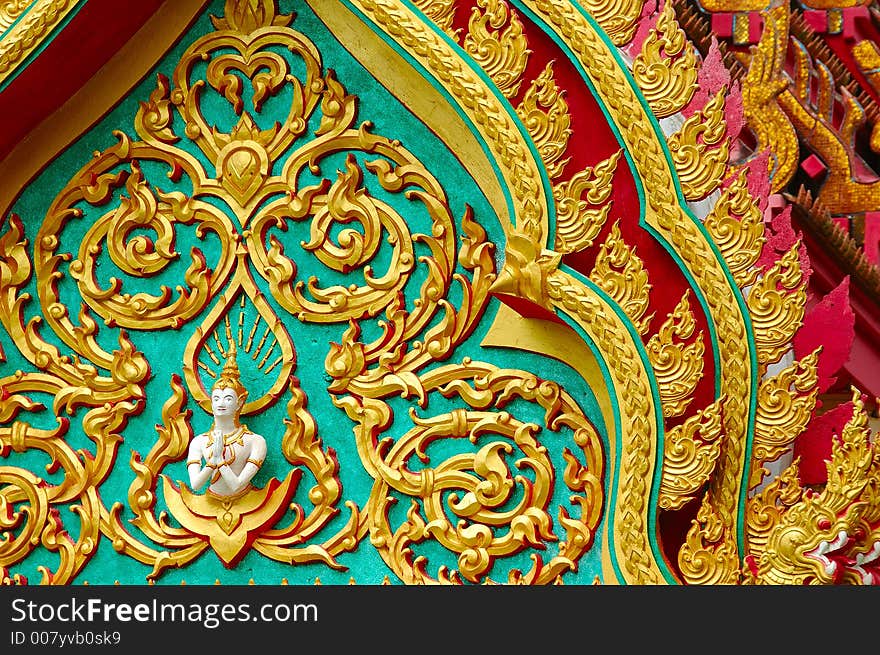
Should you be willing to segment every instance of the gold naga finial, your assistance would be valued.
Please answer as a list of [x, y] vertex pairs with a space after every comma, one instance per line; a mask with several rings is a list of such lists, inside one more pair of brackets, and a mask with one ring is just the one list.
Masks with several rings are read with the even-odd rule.
[[225, 362], [220, 374], [213, 386], [211, 390], [226, 388], [232, 388], [242, 400], [242, 405], [246, 399], [248, 392], [241, 381], [240, 371], [237, 364], [236, 357], [236, 350], [234, 344], [230, 344], [229, 349], [227, 350]]

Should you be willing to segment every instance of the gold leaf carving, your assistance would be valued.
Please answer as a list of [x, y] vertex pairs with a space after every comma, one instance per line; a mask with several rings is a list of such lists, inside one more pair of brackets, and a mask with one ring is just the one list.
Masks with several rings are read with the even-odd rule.
[[766, 473], [761, 466], [764, 462], [772, 461], [782, 454], [804, 429], [812, 415], [818, 393], [817, 378], [819, 349], [776, 374], [764, 380], [759, 388], [752, 459], [750, 488], [758, 485]]
[[492, 287], [493, 292], [518, 296], [529, 300], [542, 307], [549, 307], [547, 287], [547, 279], [557, 270], [562, 254], [538, 248], [534, 242], [517, 231], [510, 233], [506, 247], [504, 265]]
[[9, 28], [33, 2], [33, 0], [5, 0], [0, 3], [0, 34]]
[[643, 44], [641, 51], [633, 61], [632, 72], [637, 83], [657, 118], [669, 117], [682, 109], [690, 102], [697, 87], [698, 67], [695, 49], [677, 22], [672, 3], [666, 2], [657, 20], [655, 28], [650, 31]]
[[292, 15], [276, 15], [275, 0], [226, 0], [223, 17], [211, 17], [216, 30], [230, 30], [246, 35], [260, 28], [275, 26], [284, 26], [289, 25]]
[[439, 27], [458, 42], [458, 34], [459, 30], [453, 30], [452, 27], [455, 15], [456, 4], [456, 0], [413, 0], [413, 4], [419, 8], [430, 19]]
[[611, 205], [608, 201], [613, 189], [612, 181], [622, 150], [618, 151], [593, 167], [588, 167], [574, 175], [568, 180], [556, 184], [552, 189], [557, 211], [556, 220], [555, 251], [563, 253], [569, 253], [585, 249], [591, 246], [605, 224]]
[[[396, 0], [355, 0], [355, 4], [386, 32], [418, 59], [437, 77], [442, 80], [447, 90], [456, 100], [471, 119], [495, 154], [503, 176], [513, 195], [514, 221], [504, 221], [505, 231], [512, 225], [537, 242], [545, 243], [549, 220], [548, 201], [540, 181], [539, 164], [529, 152], [525, 139], [520, 133], [510, 113], [485, 85], [483, 78], [450, 49], [447, 43], [432, 30], [427, 29], [421, 19], [410, 12]], [[474, 15], [479, 14], [479, 8], [475, 8]]]
[[649, 304], [649, 293], [651, 286], [648, 281], [648, 274], [641, 260], [635, 253], [635, 249], [626, 245], [619, 230], [619, 223], [615, 223], [601, 248], [589, 278], [610, 295], [620, 306], [633, 323], [640, 334], [645, 334], [654, 314], [644, 316]]
[[759, 272], [754, 266], [760, 255], [765, 242], [763, 216], [758, 204], [749, 192], [746, 170], [741, 170], [728, 187], [723, 190], [715, 205], [704, 221], [704, 225], [717, 245], [738, 286], [743, 289], [754, 282]]
[[638, 19], [642, 11], [644, 0], [578, 0], [578, 4], [588, 12], [608, 35], [616, 46], [623, 46], [631, 41], [635, 33]]
[[522, 119], [547, 169], [548, 176], [553, 179], [560, 175], [569, 158], [561, 159], [568, 146], [568, 141], [571, 134], [569, 111], [563, 95], [554, 80], [551, 61], [538, 77], [532, 81], [517, 108], [517, 113]]
[[726, 123], [724, 119], [724, 108], [727, 89], [726, 84], [709, 100], [703, 108], [685, 121], [680, 130], [667, 139], [673, 162], [677, 171], [685, 198], [689, 200], [699, 200], [704, 198], [717, 188], [726, 174], [729, 151]]
[[469, 21], [468, 32], [465, 36], [463, 47], [479, 64], [506, 97], [511, 98], [518, 93], [530, 52], [520, 19], [504, 0], [477, 0]]
[[[202, 310], [214, 292], [226, 281], [234, 263], [233, 249], [229, 244], [235, 231], [226, 215], [209, 203], [187, 199], [179, 192], [164, 194], [151, 188], [145, 181], [137, 164], [133, 161], [124, 185], [129, 197], [122, 196], [118, 208], [94, 221], [82, 239], [78, 255], [69, 265], [70, 274], [77, 282], [83, 297], [103, 319], [127, 328], [146, 329], [178, 326]], [[155, 294], [142, 291], [132, 294], [123, 291], [124, 281], [111, 276], [105, 289], [99, 282], [99, 256], [104, 242], [111, 262], [124, 274], [137, 277], [154, 275], [176, 261], [179, 255], [173, 248], [174, 225], [179, 223], [188, 224], [197, 223], [204, 232], [211, 231], [226, 245], [217, 266], [211, 271], [202, 252], [193, 246], [190, 253], [192, 263], [184, 277], [187, 286], [178, 287], [178, 297], [172, 300], [172, 289], [162, 285]], [[70, 195], [62, 193], [52, 205], [38, 234], [35, 251], [39, 263], [36, 270], [38, 280], [49, 280], [57, 275], [58, 264], [67, 257], [54, 255], [59, 243], [57, 236], [72, 213], [65, 207], [88, 191], [74, 183], [68, 185]], [[54, 284], [43, 284], [40, 289], [41, 303], [49, 309], [50, 322], [59, 334], [74, 333], [65, 309], [60, 304]], [[144, 229], [156, 232], [156, 240], [135, 232]], [[109, 159], [114, 158], [111, 151], [106, 154]]]
[[758, 361], [763, 365], [777, 361], [790, 346], [792, 338], [802, 324], [805, 311], [806, 291], [799, 262], [800, 240], [791, 249], [760, 277], [751, 289], [747, 298], [747, 306], [753, 322]]
[[[553, 468], [546, 449], [538, 439], [541, 426], [521, 421], [504, 408], [516, 398], [538, 404], [545, 412], [544, 425], [553, 432], [565, 427], [573, 430], [576, 449], [565, 449], [567, 466], [564, 476], [576, 513], [560, 507], [559, 520], [567, 535], [554, 556], [546, 560], [534, 554], [530, 571], [511, 570], [507, 582], [517, 584], [547, 584], [572, 567], [593, 540], [601, 511], [602, 488], [601, 445], [595, 431], [574, 402], [557, 384], [517, 370], [501, 369], [467, 359], [459, 365], [446, 365], [421, 376], [424, 391], [462, 399], [469, 407], [422, 418], [411, 408], [410, 415], [414, 427], [400, 438], [377, 441], [374, 435], [389, 425], [393, 415], [385, 402], [346, 396], [335, 401], [359, 424], [355, 431], [359, 449], [368, 470], [376, 479], [369, 505], [371, 542], [403, 582], [421, 584], [461, 584], [461, 579], [488, 584], [495, 561], [533, 547], [544, 550], [546, 542], [556, 541], [548, 505], [551, 499]], [[433, 577], [427, 570], [427, 556], [414, 557], [413, 547], [431, 538], [458, 557], [458, 569], [450, 571], [444, 564]], [[428, 448], [433, 441], [467, 439], [477, 447], [432, 464]], [[411, 497], [406, 520], [394, 530], [388, 510], [392, 491]], [[532, 476], [512, 475], [508, 458], [517, 452], [517, 467], [531, 470]]]
[[721, 445], [720, 435], [722, 430], [721, 417], [721, 401], [717, 401], [687, 419], [681, 424], [668, 431], [664, 439], [664, 458], [661, 485], [658, 500], [659, 507], [666, 510], [677, 510], [696, 496], [714, 470], [720, 453]]
[[[29, 293], [20, 293], [20, 289], [29, 281], [32, 273], [31, 261], [26, 249], [27, 241], [23, 239], [23, 225], [17, 215], [11, 215], [8, 229], [0, 238], [0, 318], [20, 353], [46, 375], [36, 375], [41, 389], [55, 395], [54, 409], [59, 412], [61, 407], [71, 412], [78, 405], [114, 402], [143, 395], [138, 383], [145, 379], [149, 371], [146, 360], [134, 350], [124, 333], [119, 334], [120, 350], [108, 353], [98, 346], [94, 336], [97, 326], [83, 307], [80, 313], [82, 326], [70, 326], [69, 332], [63, 332], [67, 345], [83, 356], [112, 372], [110, 377], [99, 376], [97, 369], [79, 358], [61, 354], [58, 348], [43, 340], [39, 335], [40, 317], [34, 317], [26, 322], [24, 318], [24, 306], [30, 299]], [[46, 314], [51, 324], [57, 317], [66, 318], [66, 307], [53, 300], [49, 305], [55, 312]], [[61, 261], [62, 257], [49, 258], [45, 263], [53, 265]], [[50, 295], [56, 291], [53, 283], [49, 288], [39, 290]], [[57, 239], [49, 237], [46, 245], [57, 245]]]
[[701, 505], [678, 555], [678, 564], [684, 579], [688, 584], [699, 585], [736, 584], [740, 579], [740, 568], [735, 539], [731, 539], [727, 532], [724, 522], [717, 511], [713, 510], [708, 496], [704, 496]]
[[701, 331], [691, 343], [685, 344], [694, 334], [695, 321], [689, 306], [689, 291], [687, 291], [672, 313], [669, 314], [657, 333], [651, 337], [646, 346], [649, 359], [657, 379], [664, 417], [668, 418], [681, 415], [692, 399], [691, 395], [702, 375], [704, 346]]

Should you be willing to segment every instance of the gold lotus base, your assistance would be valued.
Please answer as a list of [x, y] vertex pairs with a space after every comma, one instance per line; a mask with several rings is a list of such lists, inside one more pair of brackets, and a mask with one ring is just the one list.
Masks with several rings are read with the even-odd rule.
[[264, 488], [249, 488], [237, 496], [223, 497], [208, 493], [203, 495], [195, 493], [183, 483], [175, 484], [167, 476], [162, 475], [165, 500], [171, 513], [187, 531], [209, 543], [212, 548], [227, 568], [233, 568], [248, 551], [256, 538], [280, 519], [287, 509], [302, 474], [300, 469], [292, 469], [282, 483], [273, 477]]

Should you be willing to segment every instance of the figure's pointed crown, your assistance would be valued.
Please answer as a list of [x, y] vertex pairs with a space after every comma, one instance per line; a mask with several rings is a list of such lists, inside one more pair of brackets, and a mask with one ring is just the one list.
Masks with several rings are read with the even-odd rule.
[[236, 359], [236, 350], [234, 344], [230, 344], [225, 356], [225, 363], [212, 389], [225, 388], [232, 388], [241, 397], [246, 398], [248, 391], [242, 384], [240, 373]]

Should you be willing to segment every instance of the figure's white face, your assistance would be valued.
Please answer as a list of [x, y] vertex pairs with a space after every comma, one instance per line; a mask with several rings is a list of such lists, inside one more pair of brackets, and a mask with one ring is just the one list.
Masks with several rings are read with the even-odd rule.
[[240, 404], [240, 399], [234, 390], [230, 388], [219, 388], [214, 390], [211, 397], [212, 403], [212, 410], [215, 417], [234, 416], [239, 408]]

